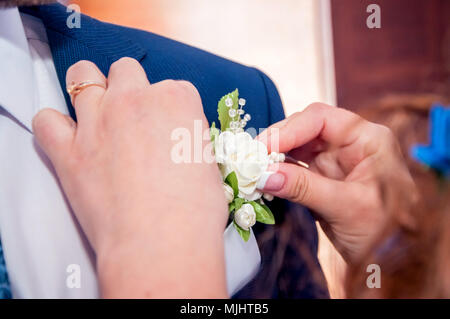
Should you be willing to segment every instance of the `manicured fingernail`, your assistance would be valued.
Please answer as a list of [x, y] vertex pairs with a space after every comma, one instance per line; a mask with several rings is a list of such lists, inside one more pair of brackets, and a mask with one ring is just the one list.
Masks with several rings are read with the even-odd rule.
[[285, 180], [285, 176], [283, 174], [274, 172], [266, 172], [269, 173], [265, 179], [265, 180], [260, 179], [259, 183], [258, 181], [258, 186], [263, 186], [261, 187], [262, 188], [258, 187], [256, 188], [266, 191], [277, 191], [281, 190], [284, 185]]
[[257, 183], [256, 188], [262, 190], [264, 188], [267, 181], [270, 175], [274, 174], [276, 172], [271, 171], [267, 171], [263, 173]]

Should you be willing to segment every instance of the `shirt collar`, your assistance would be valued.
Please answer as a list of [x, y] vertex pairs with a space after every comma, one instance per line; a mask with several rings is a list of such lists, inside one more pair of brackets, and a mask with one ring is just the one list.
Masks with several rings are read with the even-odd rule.
[[30, 54], [28, 43], [22, 21], [19, 13], [18, 8], [0, 9], [0, 68], [1, 72], [0, 77], [0, 106], [2, 107], [30, 130], [32, 119], [38, 107], [37, 99], [38, 101], [37, 91], [34, 85], [34, 77], [32, 60]]
[[23, 25], [25, 33], [27, 40], [37, 40], [46, 43], [48, 46], [48, 40], [45, 27], [41, 20], [38, 18], [34, 16], [21, 12], [20, 11], [20, 16], [23, 23]]

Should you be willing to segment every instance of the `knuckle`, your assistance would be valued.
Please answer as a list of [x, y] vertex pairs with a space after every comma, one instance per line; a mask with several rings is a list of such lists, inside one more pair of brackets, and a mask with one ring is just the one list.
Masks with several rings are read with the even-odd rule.
[[296, 118], [301, 115], [302, 112], [301, 111], [297, 111], [295, 112], [287, 118], [292, 119]]
[[300, 203], [303, 203], [308, 201], [311, 195], [310, 192], [310, 185], [308, 180], [305, 174], [303, 173], [299, 173], [296, 177], [293, 184], [292, 189], [292, 197], [293, 201]]
[[161, 87], [164, 88], [165, 93], [175, 98], [185, 99], [200, 99], [200, 96], [197, 90], [193, 84], [187, 81], [181, 80], [165, 80], [161, 83]]
[[179, 86], [186, 92], [190, 94], [197, 95], [198, 93], [197, 89], [196, 88], [191, 82], [183, 80], [179, 80], [181, 81], [176, 81]]
[[160, 86], [165, 92], [171, 94], [169, 95], [174, 95], [178, 92], [179, 88], [177, 84], [177, 81], [172, 79], [168, 79], [161, 82], [160, 81]]
[[318, 102], [314, 102], [314, 103], [309, 104], [306, 109], [310, 110], [314, 110], [316, 112], [321, 112], [325, 110], [328, 106], [322, 103]]
[[397, 147], [397, 140], [392, 130], [388, 127], [380, 124], [372, 123], [373, 131], [374, 136], [378, 136], [378, 138], [381, 142], [381, 145], [385, 145], [389, 147]]
[[323, 152], [321, 153], [315, 157], [314, 162], [316, 166], [320, 169], [326, 169], [329, 165], [332, 160], [332, 156], [331, 153], [327, 152]]
[[191, 82], [185, 81], [178, 81], [179, 83], [182, 87], [185, 95], [193, 102], [192, 105], [198, 107], [202, 108], [201, 98], [199, 93], [197, 89]]
[[159, 82], [151, 87], [151, 91], [157, 96], [159, 100], [170, 105], [176, 105], [180, 99], [180, 91], [181, 91], [180, 87], [177, 83], [177, 81], [170, 79]]
[[393, 140], [394, 139], [394, 135], [391, 129], [386, 126], [379, 124], [373, 124], [375, 128], [376, 129], [378, 134], [382, 135], [384, 137], [389, 140]]
[[[329, 110], [330, 106], [327, 105], [319, 102], [315, 102], [311, 104], [310, 104], [301, 112], [299, 113], [304, 113], [302, 112], [313, 114], [318, 117], [323, 118], [325, 117], [327, 112], [331, 111]], [[304, 114], [300, 115], [303, 116]]]
[[130, 67], [134, 67], [140, 63], [136, 60], [132, 58], [128, 57], [122, 57], [111, 64], [110, 68], [110, 72], [114, 72], [119, 69], [124, 68]]

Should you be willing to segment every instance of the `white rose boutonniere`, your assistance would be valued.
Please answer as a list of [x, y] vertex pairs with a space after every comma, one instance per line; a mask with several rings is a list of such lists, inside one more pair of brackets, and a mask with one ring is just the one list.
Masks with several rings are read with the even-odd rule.
[[247, 200], [251, 201], [259, 199], [263, 194], [256, 190], [256, 185], [262, 174], [266, 171], [269, 164], [269, 158], [266, 146], [262, 143], [253, 139], [250, 134], [243, 132], [233, 133], [229, 131], [225, 131], [220, 134], [215, 142], [215, 150], [216, 158], [223, 176], [227, 176], [234, 171], [238, 180], [239, 196]]
[[266, 224], [275, 224], [274, 217], [268, 206], [264, 205], [263, 196], [267, 200], [272, 200], [273, 196], [260, 192], [256, 187], [261, 177], [271, 163], [284, 161], [284, 154], [268, 153], [266, 145], [252, 138], [251, 134], [244, 132], [244, 128], [251, 119], [250, 114], [244, 114], [243, 107], [246, 103], [245, 99], [238, 98], [238, 89], [222, 97], [218, 104], [218, 113], [221, 126], [221, 132], [212, 124], [210, 131], [216, 159], [224, 181], [224, 190], [229, 206], [230, 215], [236, 229], [245, 241], [249, 239], [250, 229], [257, 221]]

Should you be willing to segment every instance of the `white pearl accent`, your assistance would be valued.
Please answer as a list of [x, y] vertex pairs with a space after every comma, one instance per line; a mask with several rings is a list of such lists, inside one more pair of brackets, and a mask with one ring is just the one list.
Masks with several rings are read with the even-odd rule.
[[280, 163], [285, 161], [285, 157], [286, 158], [284, 153], [271, 152], [269, 155], [269, 159], [276, 163]]
[[276, 161], [278, 158], [278, 153], [276, 152], [272, 152], [269, 154], [269, 158], [273, 161]]
[[234, 106], [233, 105], [233, 100], [229, 97], [227, 97], [225, 101], [225, 105], [228, 107]]

